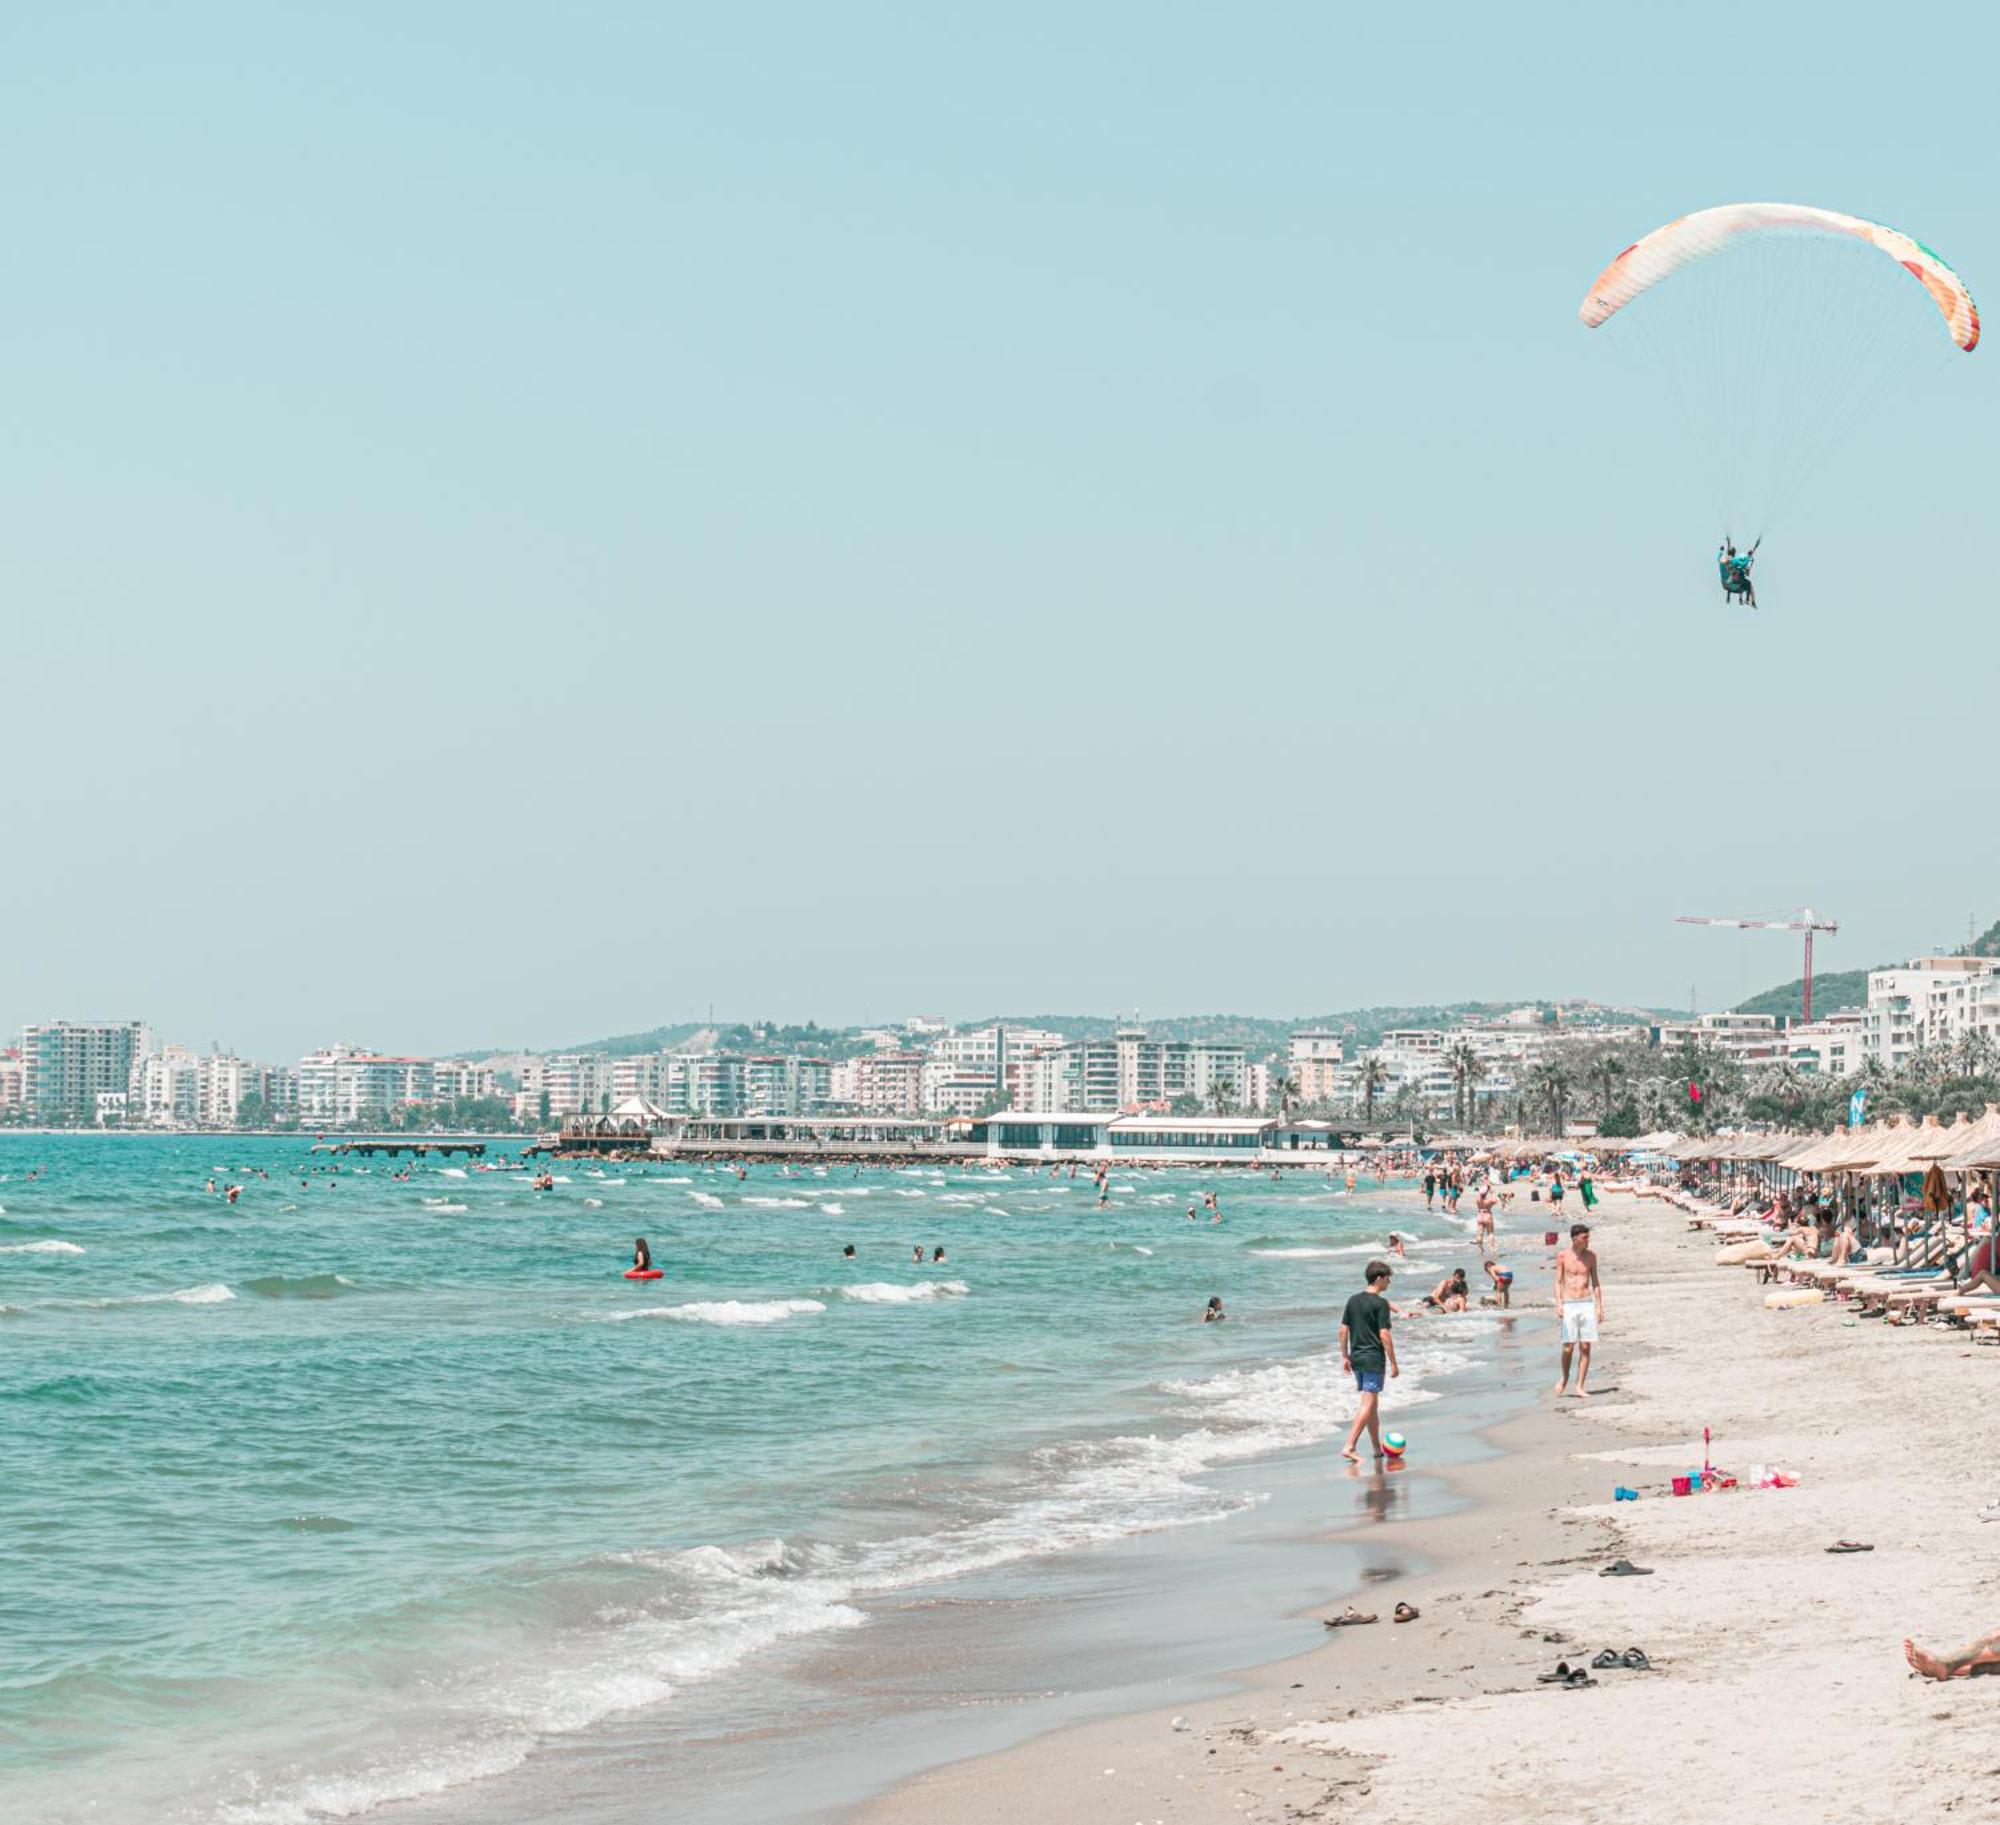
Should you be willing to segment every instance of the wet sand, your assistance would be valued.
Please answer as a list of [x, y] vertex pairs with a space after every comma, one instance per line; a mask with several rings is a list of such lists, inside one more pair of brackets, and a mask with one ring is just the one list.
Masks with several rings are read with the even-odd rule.
[[[1982, 1528], [1976, 1510], [2000, 1490], [1993, 1449], [2000, 1354], [1953, 1333], [1852, 1322], [1838, 1307], [1766, 1312], [1753, 1274], [1714, 1266], [1712, 1243], [1672, 1208], [1608, 1195], [1596, 1220], [1607, 1307], [1593, 1401], [1554, 1400], [1553, 1329], [1541, 1331], [1550, 1371], [1541, 1404], [1496, 1428], [1504, 1454], [1453, 1473], [1468, 1507], [1398, 1523], [1402, 1553], [1427, 1569], [1369, 1587], [1376, 1625], [1331, 1631], [1317, 1650], [1256, 1669], [1225, 1696], [1085, 1724], [925, 1774], [847, 1813], [855, 1825], [966, 1825], [1031, 1818], [1057, 1825], [1355, 1818], [1414, 1825], [1462, 1803], [1489, 1820], [1661, 1821], [1754, 1815], [1766, 1821], [2000, 1818], [2000, 1679], [1934, 1683], [1910, 1675], [1901, 1640], [1951, 1648], [2000, 1625], [2000, 1527]], [[1638, 1646], [1654, 1671], [1599, 1670], [1586, 1690], [1538, 1684], [1558, 1660]], [[1742, 1478], [1739, 1489], [1677, 1500], [1666, 1494], [1667, 1477], [1702, 1463], [1704, 1424], [1714, 1430], [1714, 1461]], [[1525, 1303], [1548, 1300], [1545, 1250], [1512, 1247]], [[1756, 1463], [1794, 1471], [1799, 1487], [1761, 1492], [1747, 1486]], [[1604, 1579], [1600, 1569], [1624, 1555], [1653, 1576]], [[1540, 1207], [1515, 1204], [1507, 1231], [1540, 1221]], [[1867, 1554], [1828, 1555], [1841, 1538], [1872, 1543]], [[1413, 1623], [1389, 1621], [1398, 1599], [1422, 1611]], [[1612, 1502], [1618, 1482], [1642, 1489], [1638, 1503]], [[1324, 1594], [1302, 1584], [1302, 1609]]]

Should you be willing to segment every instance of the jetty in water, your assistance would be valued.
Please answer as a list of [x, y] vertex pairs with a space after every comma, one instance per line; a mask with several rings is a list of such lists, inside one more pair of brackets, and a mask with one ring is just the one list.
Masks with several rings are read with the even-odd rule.
[[414, 1157], [464, 1155], [470, 1157], [483, 1156], [487, 1148], [487, 1142], [458, 1139], [425, 1139], [398, 1137], [386, 1137], [337, 1142], [319, 1142], [311, 1148], [313, 1154], [322, 1154], [398, 1157], [406, 1153]]

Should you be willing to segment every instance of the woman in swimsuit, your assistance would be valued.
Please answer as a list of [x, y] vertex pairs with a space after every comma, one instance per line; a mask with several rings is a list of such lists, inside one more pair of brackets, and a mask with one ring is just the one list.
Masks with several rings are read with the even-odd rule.
[[635, 1270], [641, 1271], [650, 1270], [653, 1264], [648, 1243], [644, 1237], [637, 1237], [635, 1241], [633, 1266]]

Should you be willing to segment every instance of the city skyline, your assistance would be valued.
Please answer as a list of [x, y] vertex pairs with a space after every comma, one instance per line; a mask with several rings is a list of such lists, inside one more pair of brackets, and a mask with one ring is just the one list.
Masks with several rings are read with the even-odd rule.
[[[0, 1020], [144, 1005], [161, 1027], [291, 1050], [330, 1026], [416, 1050], [568, 1040], [706, 1007], [783, 1006], [842, 1023], [888, 1007], [1323, 1007], [1576, 989], [1649, 1005], [1733, 999], [1735, 959], [1673, 917], [1816, 904], [1843, 922], [1829, 968], [1935, 947], [1936, 871], [1881, 868], [1861, 838], [1906, 817], [1917, 789], [1876, 757], [1856, 656], [1919, 683], [1985, 640], [1984, 494], [1995, 356], [1959, 356], [1915, 443], [1878, 426], [1841, 444], [1760, 556], [1758, 613], [1717, 606], [1712, 506], [1690, 500], [1575, 308], [1594, 274], [1636, 234], [1690, 207], [1765, 194], [1904, 223], [1989, 293], [2000, 269], [1985, 184], [1958, 144], [1986, 99], [1978, 56], [1928, 61], [1923, 109], [1885, 108], [1875, 67], [1830, 54], [1816, 13], [1694, 6], [1664, 35], [1638, 17], [1387, 16], [1281, 6], [1249, 19], [1125, 6], [1015, 11], [1004, 24], [866, 6], [765, 17], [619, 6], [548, 18], [447, 3], [386, 31], [338, 14], [43, 10], [12, 44], [9, 149], [36, 181], [16, 215], [4, 483], [18, 693], [9, 734], [35, 781], [13, 799]], [[1947, 858], [1968, 907], [2000, 906], [2000, 864], [1979, 848]], [[1756, 76], [1754, 108], [1712, 104], [1718, 46]], [[1579, 127], [1590, 96], [1615, 96], [1631, 127], [1598, 146]]]

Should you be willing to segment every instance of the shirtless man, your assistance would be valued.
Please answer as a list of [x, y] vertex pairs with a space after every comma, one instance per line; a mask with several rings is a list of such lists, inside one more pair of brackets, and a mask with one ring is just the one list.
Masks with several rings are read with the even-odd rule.
[[1603, 1305], [1597, 1258], [1589, 1245], [1590, 1231], [1586, 1224], [1571, 1225], [1569, 1246], [1558, 1255], [1555, 1264], [1555, 1298], [1562, 1326], [1561, 1375], [1556, 1392], [1558, 1396], [1568, 1394], [1572, 1357], [1580, 1352], [1574, 1395], [1580, 1399], [1588, 1396], [1587, 1380], [1592, 1350], [1603, 1315]]

